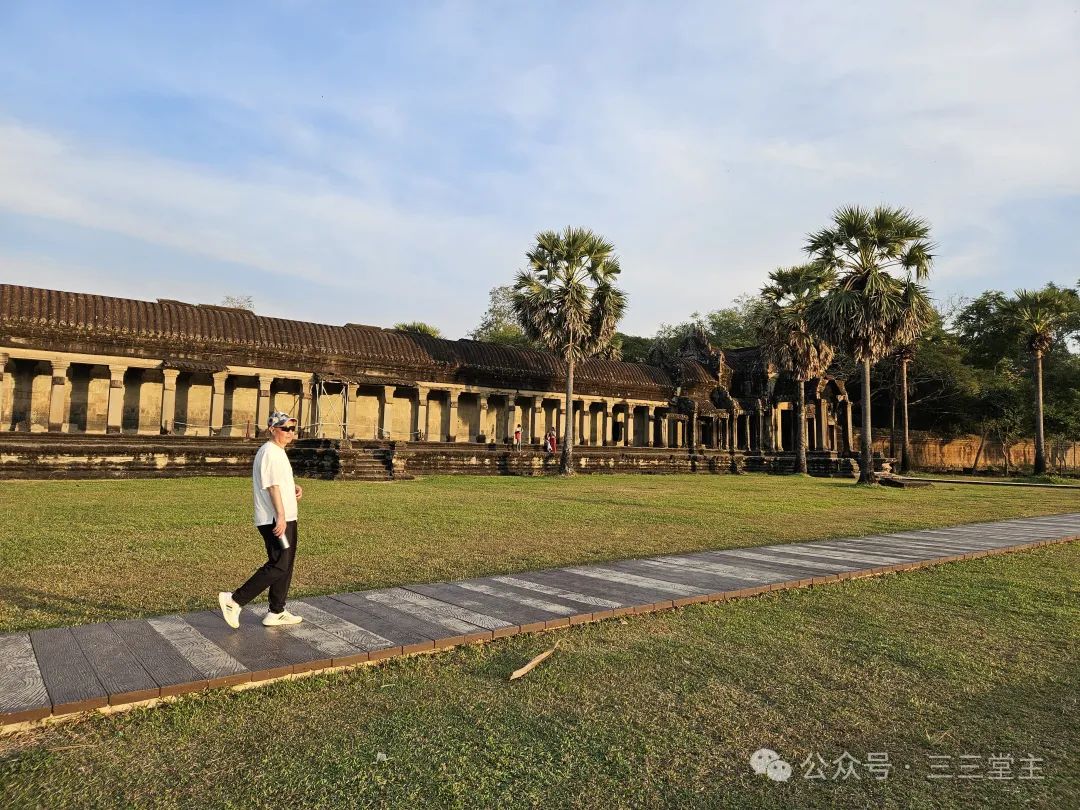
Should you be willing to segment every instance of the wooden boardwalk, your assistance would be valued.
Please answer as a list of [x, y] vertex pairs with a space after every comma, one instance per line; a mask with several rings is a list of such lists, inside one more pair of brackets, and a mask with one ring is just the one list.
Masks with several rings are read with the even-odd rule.
[[0, 726], [218, 687], [355, 664], [609, 618], [889, 572], [1031, 548], [1080, 538], [1080, 512], [873, 536], [677, 554], [463, 580], [290, 600], [288, 609], [304, 618], [302, 625], [267, 629], [260, 624], [266, 605], [243, 609], [240, 630], [229, 629], [217, 610], [0, 635]]

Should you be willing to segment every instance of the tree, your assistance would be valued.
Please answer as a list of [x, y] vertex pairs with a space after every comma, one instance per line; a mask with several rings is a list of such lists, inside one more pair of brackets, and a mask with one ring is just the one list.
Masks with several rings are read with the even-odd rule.
[[223, 297], [221, 306], [246, 310], [254, 313], [254, 303], [253, 296], [249, 295], [227, 295]]
[[621, 268], [613, 245], [588, 229], [568, 227], [563, 232], [545, 231], [536, 235], [536, 244], [527, 252], [528, 268], [518, 274], [513, 290], [512, 303], [514, 312], [527, 338], [553, 352], [566, 363], [565, 431], [560, 466], [563, 474], [571, 474], [574, 437], [573, 396], [575, 364], [604, 351], [610, 344], [626, 306], [626, 294], [614, 285]]
[[1034, 471], [1037, 476], [1047, 473], [1044, 419], [1043, 356], [1050, 351], [1061, 329], [1074, 314], [1076, 310], [1075, 297], [1052, 286], [1042, 290], [1017, 290], [1013, 298], [1006, 300], [1002, 305], [1000, 311], [1014, 334], [1022, 341], [1033, 359], [1034, 367], [1035, 402], [1035, 458]]
[[421, 334], [440, 339], [443, 335], [439, 328], [420, 321], [414, 322], [409, 322], [397, 323], [392, 327], [396, 330]]
[[493, 287], [489, 292], [489, 306], [476, 329], [469, 333], [468, 337], [473, 340], [527, 348], [534, 347], [519, 323], [513, 307], [513, 287], [509, 285]]
[[830, 343], [843, 347], [862, 368], [860, 483], [876, 483], [876, 476], [873, 470], [870, 395], [872, 365], [901, 346], [913, 342], [926, 324], [932, 320], [934, 311], [925, 288], [919, 283], [929, 274], [932, 258], [928, 224], [901, 208], [878, 206], [871, 211], [858, 207], [846, 207], [834, 212], [832, 226], [808, 236], [805, 250], [815, 262], [836, 274], [836, 284], [812, 303], [807, 314], [810, 328]]
[[831, 271], [815, 263], [803, 266], [777, 270], [769, 274], [770, 283], [763, 288], [761, 295], [765, 304], [760, 322], [758, 336], [767, 356], [794, 379], [797, 388], [794, 414], [795, 434], [796, 473], [807, 474], [805, 430], [805, 382], [823, 376], [832, 361], [834, 351], [831, 346], [811, 330], [807, 321], [807, 312], [810, 306], [834, 282]]
[[758, 296], [742, 295], [734, 300], [732, 306], [711, 311], [703, 315], [699, 312], [693, 312], [688, 321], [673, 325], [662, 324], [648, 348], [643, 351], [643, 357], [648, 357], [654, 345], [661, 343], [670, 351], [677, 350], [687, 337], [701, 330], [705, 333], [710, 343], [721, 348], [737, 348], [755, 345], [758, 340], [758, 329], [765, 302]]

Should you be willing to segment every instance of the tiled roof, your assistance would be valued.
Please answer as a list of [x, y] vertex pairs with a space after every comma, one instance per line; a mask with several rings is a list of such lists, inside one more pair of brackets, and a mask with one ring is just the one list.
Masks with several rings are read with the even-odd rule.
[[[357, 366], [409, 370], [419, 379], [440, 379], [449, 373], [461, 375], [478, 384], [497, 377], [496, 387], [519, 383], [519, 388], [537, 384], [554, 391], [566, 380], [564, 362], [545, 352], [467, 340], [448, 340], [415, 333], [355, 324], [336, 326], [261, 316], [242, 309], [165, 300], [151, 302], [12, 285], [0, 285], [0, 331], [12, 334], [41, 334], [50, 336], [113, 339], [160, 350], [162, 346], [207, 360], [219, 360], [221, 355], [237, 349], [251, 355], [299, 354]], [[575, 381], [583, 393], [613, 393], [629, 388], [667, 399], [672, 389], [671, 379], [660, 367], [590, 358], [575, 369]], [[696, 364], [687, 364], [687, 377], [705, 383], [710, 379], [707, 371]]]

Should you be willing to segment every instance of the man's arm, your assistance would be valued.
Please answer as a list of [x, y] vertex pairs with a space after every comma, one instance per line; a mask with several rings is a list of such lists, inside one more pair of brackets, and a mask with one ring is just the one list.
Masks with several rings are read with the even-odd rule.
[[280, 537], [284, 534], [286, 527], [285, 513], [284, 509], [279, 485], [270, 485], [267, 489], [274, 508], [276, 518], [273, 533], [275, 536]]

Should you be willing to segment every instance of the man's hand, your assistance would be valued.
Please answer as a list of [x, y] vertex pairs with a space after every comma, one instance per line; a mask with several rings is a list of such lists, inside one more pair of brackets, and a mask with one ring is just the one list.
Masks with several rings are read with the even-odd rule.
[[282, 517], [276, 517], [273, 533], [276, 537], [284, 537], [287, 526], [286, 520]]
[[297, 501], [301, 500], [303, 494], [303, 490], [301, 486], [295, 484], [295, 497]]

